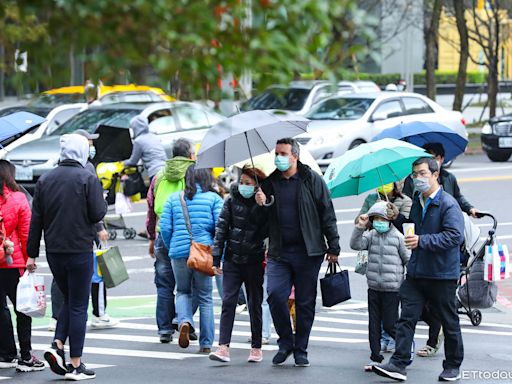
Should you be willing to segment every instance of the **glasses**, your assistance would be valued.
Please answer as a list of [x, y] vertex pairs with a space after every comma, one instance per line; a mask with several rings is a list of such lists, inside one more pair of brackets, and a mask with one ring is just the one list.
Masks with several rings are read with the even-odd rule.
[[433, 174], [432, 173], [428, 171], [423, 171], [423, 170], [419, 172], [413, 172], [411, 175], [412, 178], [414, 179], [420, 177], [425, 178], [423, 177], [428, 177]]

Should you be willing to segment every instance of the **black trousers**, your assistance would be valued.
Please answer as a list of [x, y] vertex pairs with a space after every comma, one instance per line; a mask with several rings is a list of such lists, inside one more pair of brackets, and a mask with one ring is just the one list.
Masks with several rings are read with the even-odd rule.
[[369, 331], [369, 341], [371, 353], [370, 359], [375, 362], [382, 362], [384, 359], [380, 352], [381, 348], [381, 323], [383, 328], [394, 340], [395, 336], [395, 326], [399, 316], [399, 296], [398, 292], [384, 292], [375, 290], [368, 288], [368, 301], [369, 323], [368, 327]]
[[103, 316], [105, 313], [107, 305], [107, 290], [105, 285], [102, 281], [101, 283], [91, 283], [91, 298], [93, 310], [93, 315], [97, 317]]
[[421, 317], [424, 322], [429, 326], [429, 336], [426, 344], [432, 348], [436, 348], [438, 342], [438, 338], [442, 327], [441, 322], [430, 302], [427, 302], [423, 310]]
[[242, 284], [245, 284], [251, 329], [251, 340], [252, 348], [261, 348], [262, 330], [262, 315], [263, 283], [264, 271], [261, 263], [251, 264], [236, 264], [225, 260], [223, 267], [223, 286], [222, 309], [220, 324], [219, 345], [228, 345], [230, 344], [236, 309], [238, 302], [239, 294]]
[[[20, 277], [20, 271], [16, 268], [0, 268], [0, 309], [2, 313], [0, 315], [0, 356], [11, 359], [15, 357], [17, 353], [13, 331], [13, 327], [10, 315], [7, 307], [6, 300], [7, 296], [13, 305], [16, 306], [16, 299], [17, 287]], [[18, 339], [20, 346], [20, 352], [22, 360], [29, 360], [31, 357], [31, 334], [32, 318], [19, 312], [15, 309]]]
[[396, 326], [396, 350], [389, 361], [399, 367], [404, 368], [409, 364], [411, 353], [411, 347], [414, 336], [416, 325], [421, 315], [426, 302], [430, 302], [435, 312], [439, 317], [444, 331], [445, 339], [445, 359], [443, 363], [443, 368], [448, 369], [459, 368], [463, 360], [464, 354], [463, 345], [455, 294], [457, 286], [456, 280], [415, 279], [408, 276], [400, 288], [401, 314]]
[[[293, 351], [295, 356], [307, 356], [307, 348], [312, 327], [314, 322], [318, 279], [319, 271], [324, 258], [322, 256], [316, 257], [310, 257], [302, 253], [290, 254], [283, 251], [280, 260], [270, 259], [267, 265], [267, 282], [268, 302], [276, 331], [279, 336], [278, 343], [280, 351]], [[294, 335], [290, 318], [290, 311], [288, 305], [288, 300], [292, 287], [295, 287], [296, 327]]]
[[86, 253], [66, 254], [56, 254], [48, 253], [47, 258], [50, 268], [58, 287], [64, 296], [64, 302], [61, 310], [59, 314], [55, 334], [55, 339], [61, 340], [64, 344], [69, 337], [70, 357], [81, 357], [84, 344], [86, 329], [88, 304], [93, 270], [93, 252]]

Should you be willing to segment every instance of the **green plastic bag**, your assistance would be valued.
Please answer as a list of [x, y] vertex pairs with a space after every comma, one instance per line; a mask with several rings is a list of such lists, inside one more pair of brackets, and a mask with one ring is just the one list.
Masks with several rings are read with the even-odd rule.
[[110, 248], [106, 251], [102, 253], [97, 255], [97, 260], [105, 286], [108, 288], [112, 288], [118, 286], [129, 278], [127, 270], [120, 253], [119, 248], [116, 246]]

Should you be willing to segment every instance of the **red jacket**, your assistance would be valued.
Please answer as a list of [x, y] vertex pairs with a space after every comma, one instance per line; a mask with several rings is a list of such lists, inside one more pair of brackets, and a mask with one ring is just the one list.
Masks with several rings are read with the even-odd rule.
[[13, 192], [4, 185], [3, 196], [0, 196], [0, 208], [3, 217], [7, 238], [14, 242], [13, 264], [9, 265], [5, 263], [1, 264], [0, 268], [25, 268], [28, 256], [26, 249], [31, 217], [31, 211], [25, 195], [21, 192]]

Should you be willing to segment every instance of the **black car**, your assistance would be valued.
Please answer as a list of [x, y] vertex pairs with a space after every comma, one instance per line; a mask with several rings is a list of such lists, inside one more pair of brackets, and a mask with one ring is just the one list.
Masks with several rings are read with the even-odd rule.
[[509, 114], [492, 118], [483, 128], [481, 134], [481, 141], [483, 150], [491, 161], [498, 162], [505, 162], [509, 160], [512, 155], [512, 114]]

